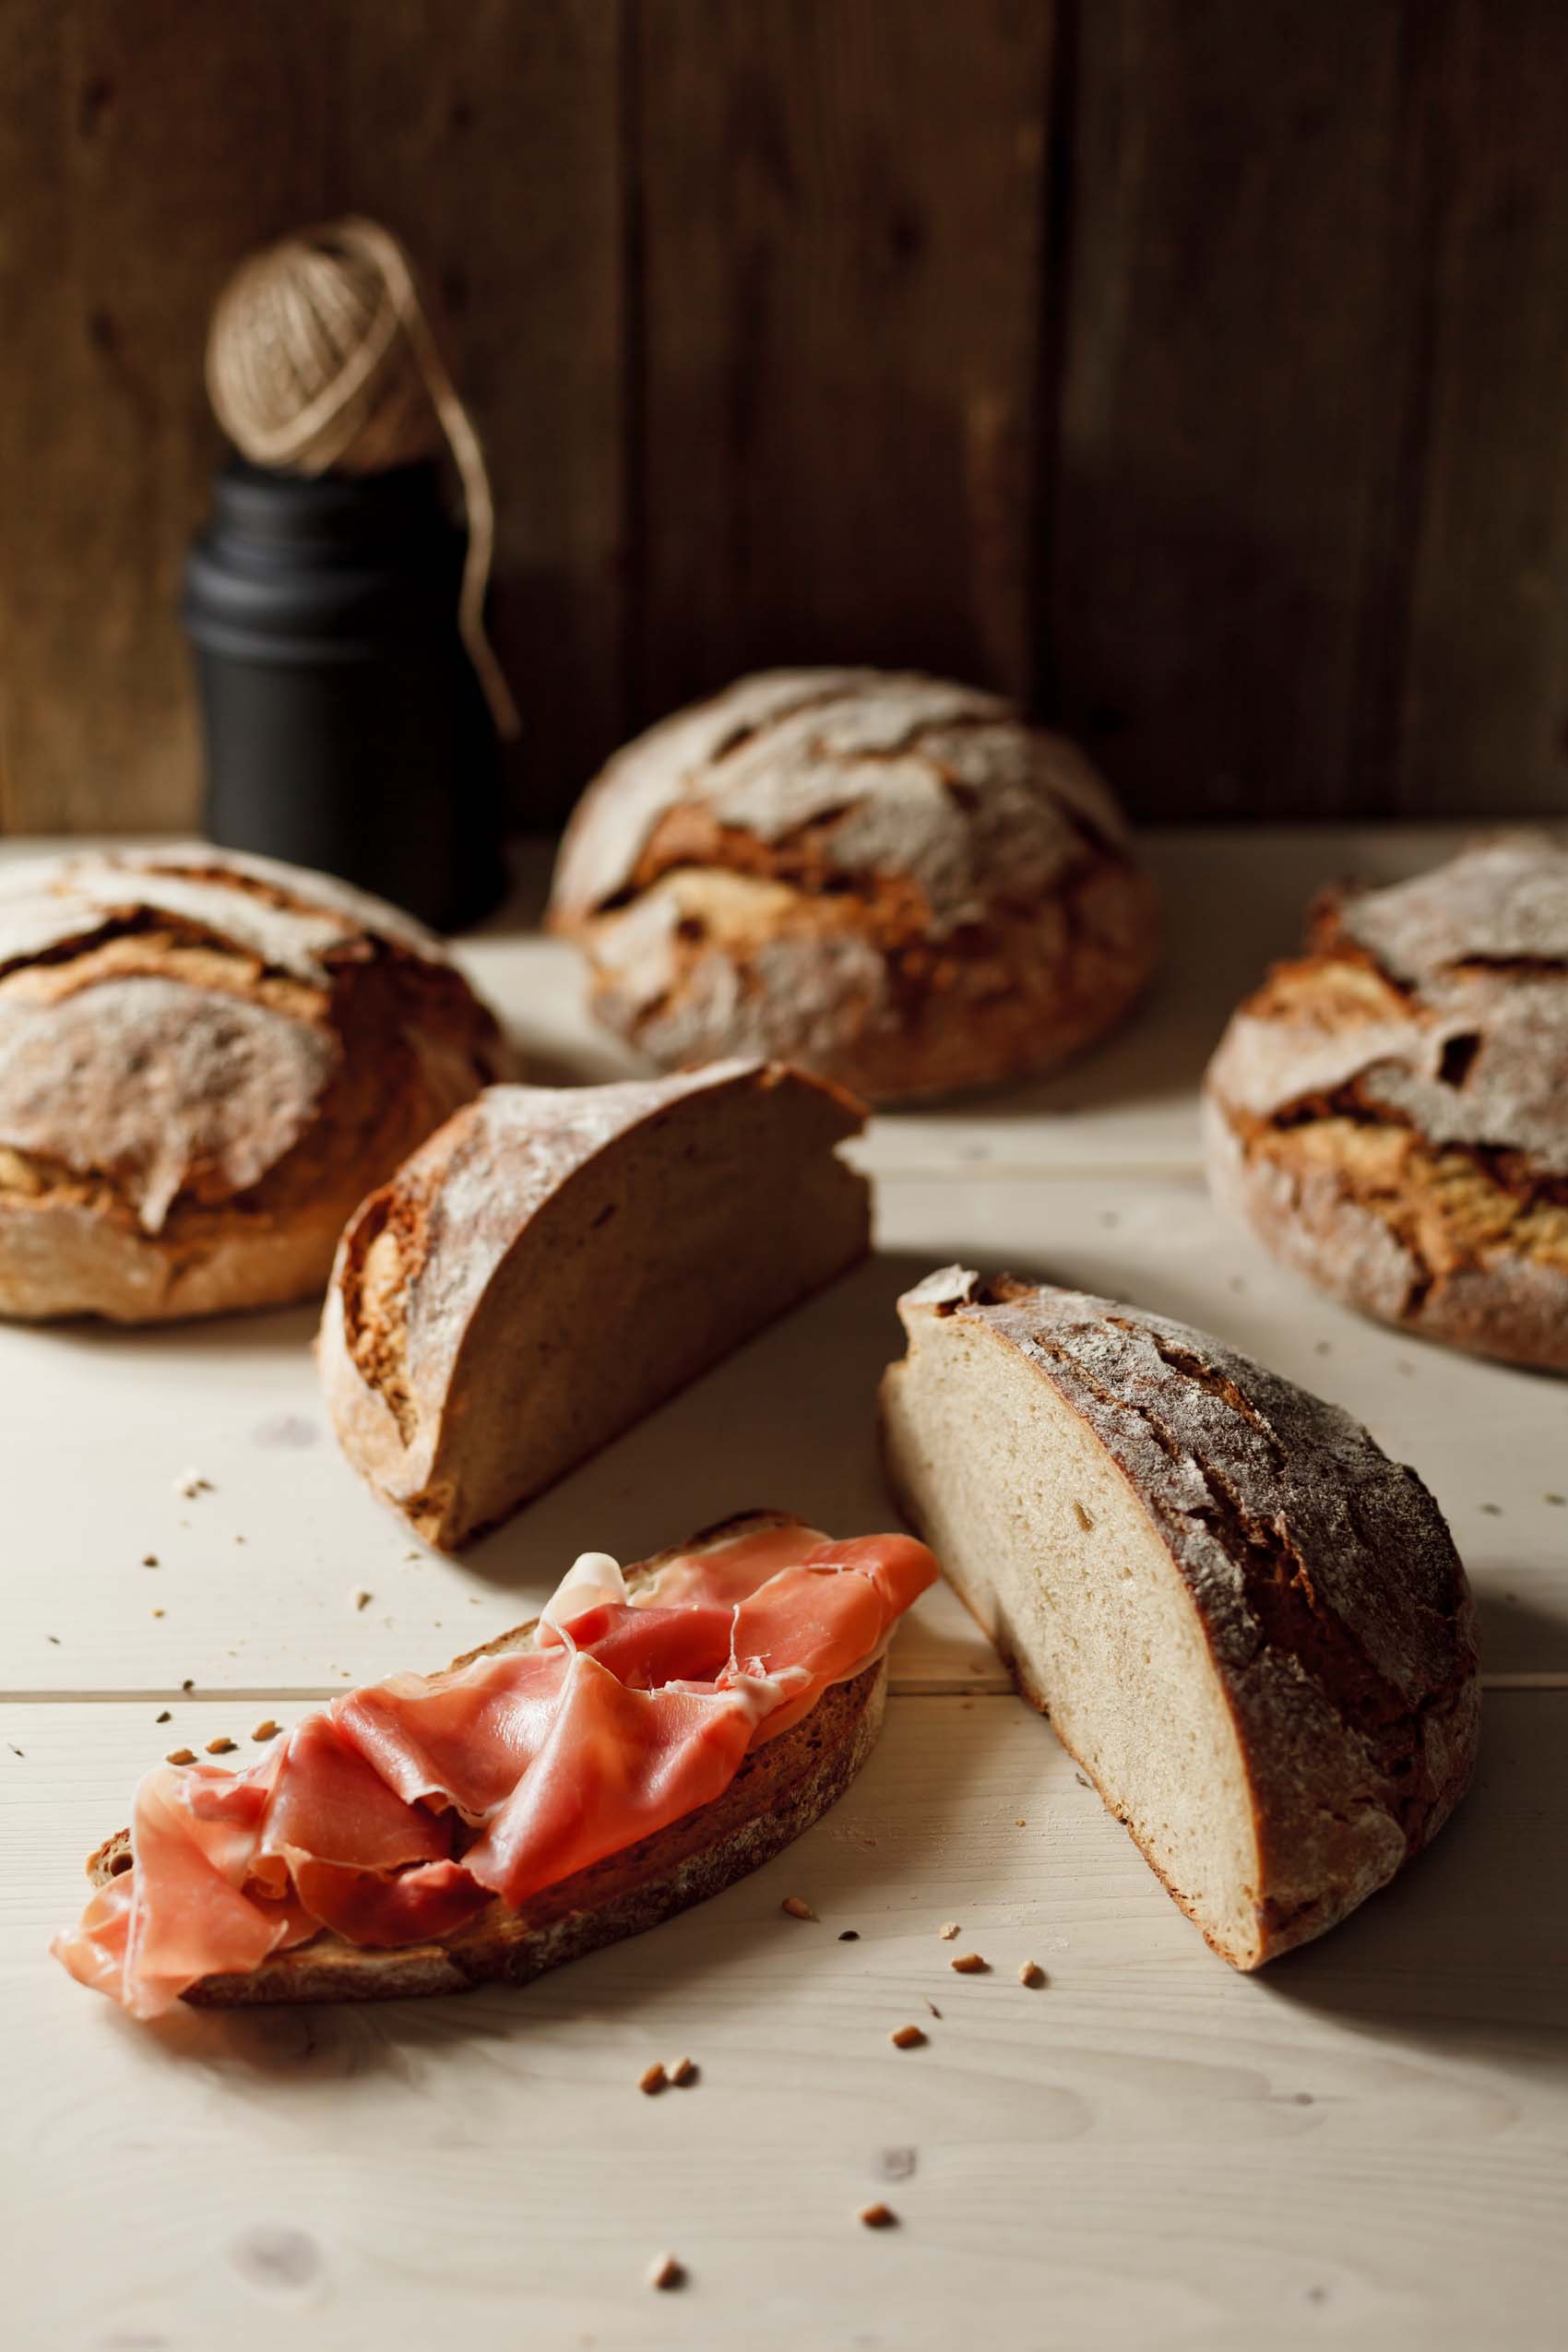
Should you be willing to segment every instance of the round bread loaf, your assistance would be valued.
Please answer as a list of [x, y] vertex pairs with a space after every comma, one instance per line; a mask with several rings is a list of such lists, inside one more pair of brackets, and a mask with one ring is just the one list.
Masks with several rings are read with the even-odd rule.
[[284, 1302], [321, 1292], [347, 1215], [440, 1121], [505, 1069], [505, 1050], [496, 1024], [427, 932], [393, 909], [315, 873], [196, 844], [30, 862], [0, 881], [0, 1313], [31, 1320], [89, 1313], [133, 1324]]
[[1375, 1317], [1486, 1355], [1568, 1371], [1568, 851], [1533, 834], [1484, 842], [1421, 878], [1388, 888], [1331, 891], [1313, 908], [1304, 954], [1279, 966], [1233, 1016], [1208, 1071], [1205, 1116], [1209, 1175], [1218, 1198], [1237, 1207], [1269, 1246], [1336, 1296]]
[[1119, 1022], [1148, 980], [1158, 941], [1152, 886], [1132, 860], [1125, 826], [1105, 784], [1070, 742], [1028, 726], [998, 696], [923, 677], [853, 668], [761, 672], [653, 728], [616, 755], [588, 790], [566, 832], [555, 876], [551, 921], [587, 949], [598, 1016], [667, 1068], [733, 1054], [782, 1057], [878, 1101], [983, 1086], [1051, 1067]]

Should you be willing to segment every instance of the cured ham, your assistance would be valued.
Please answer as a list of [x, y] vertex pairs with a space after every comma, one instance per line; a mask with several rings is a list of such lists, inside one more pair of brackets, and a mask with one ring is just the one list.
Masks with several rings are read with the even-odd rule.
[[709, 1803], [728, 1788], [750, 1749], [798, 1722], [832, 1683], [854, 1677], [880, 1655], [901, 1615], [938, 1573], [925, 1546], [898, 1535], [837, 1542], [797, 1526], [754, 1526], [671, 1558], [632, 1592], [606, 1554], [583, 1555], [526, 1643], [430, 1676], [403, 1675], [343, 1696], [305, 1720], [263, 1761], [237, 1774], [205, 1765], [154, 1770], [137, 1790], [127, 1869], [95, 1892], [78, 1926], [53, 1945], [69, 1973], [146, 2019], [160, 2014], [203, 1977], [254, 1969], [267, 1957], [327, 1930], [365, 1948], [398, 1948], [452, 1934], [494, 1901], [518, 1911], [535, 1895]]

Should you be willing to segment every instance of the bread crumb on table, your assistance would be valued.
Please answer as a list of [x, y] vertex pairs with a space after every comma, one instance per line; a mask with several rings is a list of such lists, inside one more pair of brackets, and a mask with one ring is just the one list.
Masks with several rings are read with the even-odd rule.
[[665, 2253], [655, 2258], [647, 2272], [647, 2284], [657, 2289], [667, 2290], [680, 2287], [684, 2283], [686, 2275], [683, 2266], [671, 2253]]
[[954, 1957], [948, 1964], [954, 1972], [964, 1974], [988, 1973], [990, 1965], [979, 1953], [969, 1952]]
[[686, 2086], [695, 2082], [698, 2075], [698, 2069], [695, 2061], [688, 2056], [682, 2056], [669, 2065], [667, 2072], [669, 2084], [678, 2086]]
[[233, 1740], [226, 1735], [220, 1735], [208, 1740], [206, 1744], [207, 1752], [210, 1754], [221, 1754], [232, 1752], [237, 1744]]
[[940, 1940], [951, 1941], [956, 1938], [960, 1931], [960, 1923], [956, 1921], [949, 1921], [943, 1924], [937, 1930]]
[[258, 1742], [269, 1740], [277, 1736], [280, 1728], [275, 1719], [267, 1717], [254, 1726], [250, 1735], [251, 1740]]
[[1032, 1959], [1021, 1963], [1017, 1972], [1019, 1984], [1031, 1989], [1038, 1989], [1046, 1983], [1045, 1971]]
[[660, 2061], [652, 2061], [639, 2075], [637, 2088], [647, 2097], [657, 2095], [666, 2088], [669, 2079], [664, 2064]]
[[898, 2216], [883, 2201], [877, 2201], [860, 2209], [858, 2218], [863, 2226], [872, 2228], [885, 2228], [897, 2226]]
[[184, 1765], [196, 1763], [195, 1752], [187, 1747], [183, 1747], [168, 1752], [166, 1762], [172, 1765]]
[[213, 1483], [194, 1467], [188, 1467], [180, 1473], [173, 1482], [173, 1489], [176, 1494], [185, 1499], [193, 1499], [204, 1492], [214, 1491]]
[[810, 1905], [802, 1897], [791, 1895], [783, 1899], [780, 1906], [781, 1910], [790, 1917], [800, 1920], [815, 1921], [818, 1916]]
[[155, 1723], [163, 1724], [172, 1719], [171, 1710], [164, 1708], [155, 1717]]
[[369, 1606], [374, 1598], [373, 1592], [362, 1587], [353, 1589], [350, 1595], [351, 1604], [356, 1611], [362, 1611]]
[[893, 2046], [902, 2050], [925, 2044], [928, 2038], [925, 2031], [917, 2025], [908, 2024], [892, 2031], [888, 2037]]
[[142, 1557], [141, 1564], [146, 1568], [157, 1568], [160, 1564], [159, 1556], [149, 1552]]

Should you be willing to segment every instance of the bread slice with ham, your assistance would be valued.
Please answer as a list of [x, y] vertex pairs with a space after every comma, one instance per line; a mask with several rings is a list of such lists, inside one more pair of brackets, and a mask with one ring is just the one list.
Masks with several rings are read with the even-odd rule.
[[885, 1444], [895, 1489], [969, 1608], [1211, 1946], [1247, 1970], [1325, 1930], [1393, 1877], [1440, 1830], [1471, 1778], [1480, 1716], [1474, 1614], [1465, 1574], [1439, 1509], [1414, 1472], [1390, 1460], [1351, 1418], [1199, 1331], [1100, 1298], [946, 1268], [900, 1301], [909, 1353], [885, 1375]]
[[249, 1769], [162, 1765], [137, 1790], [131, 1828], [108, 1840], [88, 1863], [94, 1892], [80, 1924], [53, 1947], [73, 1977], [148, 2019], [184, 2000], [208, 2005], [395, 1998], [526, 1980], [709, 1897], [771, 1858], [826, 1812], [865, 1762], [882, 1720], [887, 1645], [904, 1611], [938, 1574], [925, 1546], [898, 1534], [836, 1541], [784, 1514], [754, 1512], [622, 1573], [604, 1554], [583, 1555], [542, 1616], [429, 1677], [404, 1675], [333, 1700]]
[[449, 1121], [350, 1219], [340, 1243], [317, 1349], [334, 1429], [350, 1463], [433, 1545], [453, 1550], [549, 1485], [778, 1316], [857, 1263], [870, 1248], [870, 1187], [837, 1153], [864, 1123], [861, 1107], [837, 1088], [778, 1063], [728, 1062], [665, 1079], [562, 1090], [493, 1087]]

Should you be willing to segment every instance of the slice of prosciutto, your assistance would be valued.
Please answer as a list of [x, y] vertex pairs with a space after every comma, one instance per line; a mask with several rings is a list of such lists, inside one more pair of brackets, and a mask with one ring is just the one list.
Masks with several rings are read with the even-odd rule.
[[882, 1654], [900, 1617], [939, 1573], [925, 1545], [895, 1534], [837, 1542], [794, 1523], [749, 1528], [674, 1556], [631, 1592], [607, 1554], [583, 1554], [541, 1617], [530, 1644], [430, 1676], [403, 1675], [346, 1695], [303, 1720], [266, 1759], [238, 1774], [206, 1765], [155, 1769], [136, 1792], [128, 1868], [96, 1890], [78, 1925], [51, 1947], [70, 1974], [145, 2019], [159, 2015], [204, 1976], [252, 1970], [268, 1956], [327, 1930], [362, 1947], [399, 1947], [452, 1933], [495, 1899], [510, 1908], [715, 1800], [729, 1785], [749, 1750], [798, 1722], [831, 1684], [852, 1678]]

